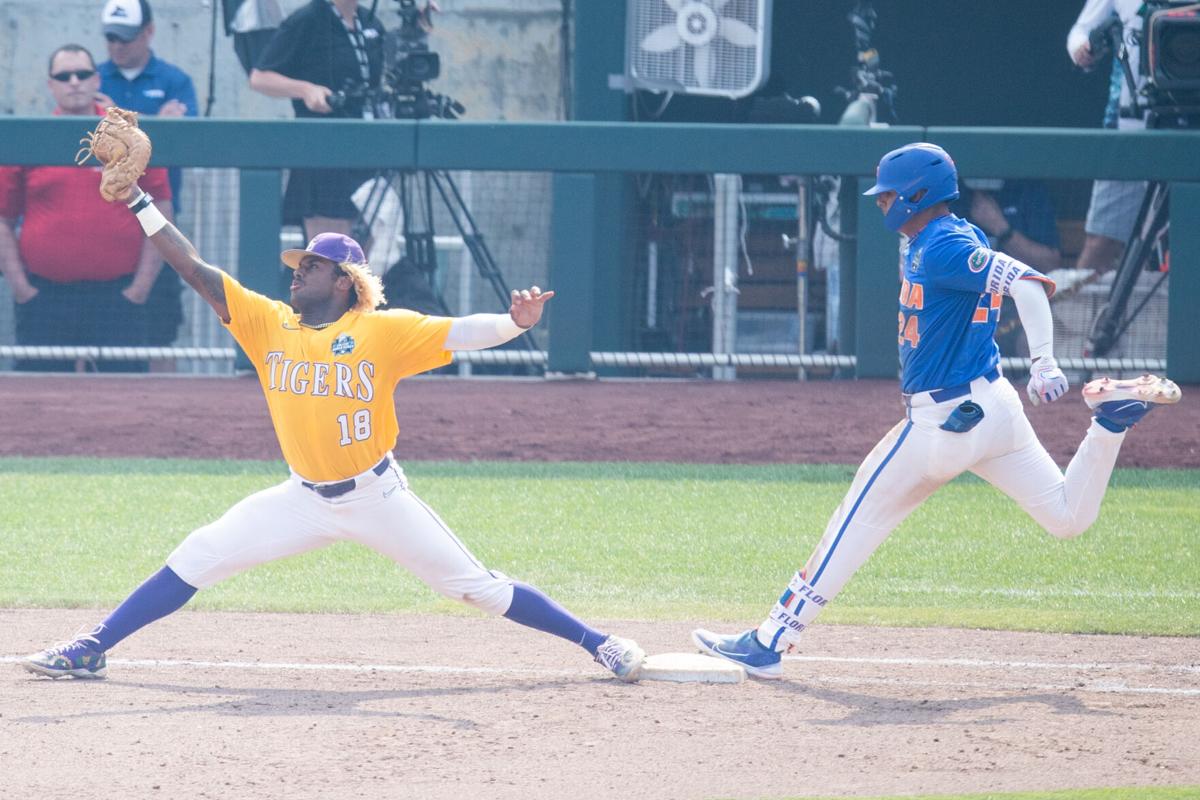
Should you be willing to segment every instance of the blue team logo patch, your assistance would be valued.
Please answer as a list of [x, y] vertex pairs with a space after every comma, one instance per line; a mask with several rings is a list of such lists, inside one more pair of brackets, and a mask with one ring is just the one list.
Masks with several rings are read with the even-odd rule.
[[355, 342], [353, 338], [347, 334], [340, 334], [332, 343], [331, 350], [334, 355], [347, 355], [351, 353], [355, 346]]
[[923, 253], [923, 248], [917, 250], [914, 255], [911, 262], [910, 270], [913, 274], [917, 274], [920, 272]]
[[968, 259], [968, 265], [971, 272], [978, 273], [984, 270], [988, 265], [993, 254], [989, 249], [980, 247], [971, 253]]

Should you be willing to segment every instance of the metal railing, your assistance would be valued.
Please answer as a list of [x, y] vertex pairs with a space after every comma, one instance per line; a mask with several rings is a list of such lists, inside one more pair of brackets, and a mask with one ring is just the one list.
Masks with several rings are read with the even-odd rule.
[[[853, 369], [858, 362], [854, 355], [721, 353], [628, 352], [594, 351], [588, 354], [593, 367], [673, 369], [687, 369], [721, 367], [745, 368], [832, 369]], [[164, 347], [22, 346], [0, 345], [0, 358], [59, 360], [125, 361], [180, 358], [197, 360], [233, 362], [238, 354], [234, 348], [206, 347]], [[1106, 371], [1137, 371], [1163, 372], [1166, 367], [1166, 359], [1144, 358], [1064, 358], [1057, 359], [1059, 366], [1065, 370]], [[479, 351], [455, 351], [456, 362], [482, 365], [521, 365], [544, 366], [548, 359], [548, 351], [508, 350], [483, 350]], [[1000, 366], [1005, 370], [1028, 370], [1032, 360], [1022, 357], [1002, 357]]]

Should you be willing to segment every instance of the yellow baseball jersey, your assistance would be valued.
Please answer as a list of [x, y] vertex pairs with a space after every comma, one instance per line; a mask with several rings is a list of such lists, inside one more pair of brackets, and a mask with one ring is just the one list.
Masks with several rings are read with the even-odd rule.
[[349, 311], [329, 327], [317, 330], [300, 326], [299, 316], [290, 306], [247, 289], [229, 275], [224, 276], [225, 297], [231, 320], [226, 326], [255, 366], [285, 460], [297, 474], [312, 482], [341, 481], [370, 469], [394, 446], [398, 433], [393, 391], [400, 379], [451, 363], [452, 353], [444, 348], [452, 320], [399, 309], [362, 313]]

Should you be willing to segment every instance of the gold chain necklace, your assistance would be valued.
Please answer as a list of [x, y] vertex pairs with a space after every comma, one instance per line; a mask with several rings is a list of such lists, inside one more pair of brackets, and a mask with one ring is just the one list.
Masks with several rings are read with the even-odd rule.
[[327, 328], [335, 324], [336, 320], [332, 321], [313, 325], [300, 322], [300, 325], [307, 328], [315, 330], [319, 330]]

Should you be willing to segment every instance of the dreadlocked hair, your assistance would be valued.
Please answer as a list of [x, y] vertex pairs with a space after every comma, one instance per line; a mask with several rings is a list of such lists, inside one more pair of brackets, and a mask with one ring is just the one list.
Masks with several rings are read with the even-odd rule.
[[352, 304], [350, 310], [361, 313], [373, 311], [386, 301], [381, 279], [371, 271], [369, 265], [346, 262], [338, 265], [341, 271], [352, 280]]

